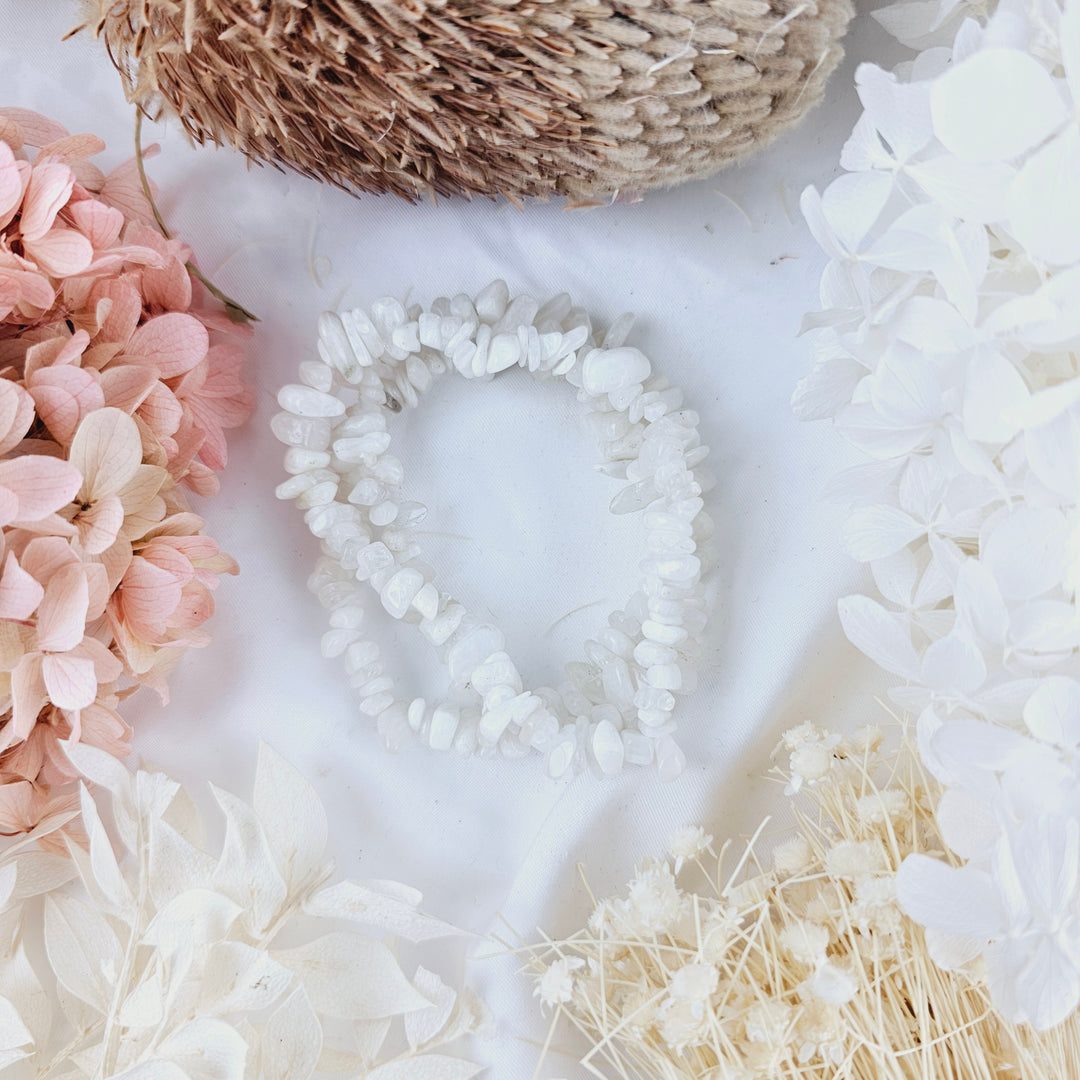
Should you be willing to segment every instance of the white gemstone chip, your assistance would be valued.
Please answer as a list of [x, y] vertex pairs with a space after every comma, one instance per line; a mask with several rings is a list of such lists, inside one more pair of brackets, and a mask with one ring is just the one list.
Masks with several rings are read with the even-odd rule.
[[651, 374], [651, 365], [647, 357], [636, 348], [624, 346], [612, 349], [594, 349], [587, 353], [582, 364], [582, 388], [594, 397], [628, 389], [642, 383]]

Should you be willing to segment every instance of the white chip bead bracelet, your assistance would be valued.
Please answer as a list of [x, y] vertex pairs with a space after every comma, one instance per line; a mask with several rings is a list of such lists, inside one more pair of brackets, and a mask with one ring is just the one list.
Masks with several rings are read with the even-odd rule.
[[[377, 301], [369, 312], [324, 313], [319, 320], [318, 359], [301, 363], [298, 382], [281, 388], [272, 430], [289, 447], [284, 460], [290, 478], [276, 488], [279, 499], [294, 499], [324, 551], [309, 584], [331, 615], [321, 652], [342, 657], [362, 714], [375, 719], [386, 744], [396, 749], [412, 732], [434, 749], [511, 756], [540, 751], [550, 775], [561, 778], [591, 768], [602, 774], [617, 774], [625, 764], [654, 765], [662, 779], [674, 779], [686, 760], [673, 738], [675, 699], [693, 689], [707, 614], [699, 547], [713, 531], [701, 497], [710, 484], [698, 467], [709, 451], [699, 442], [697, 417], [639, 349], [623, 345], [633, 320], [624, 315], [597, 341], [586, 313], [561, 294], [542, 306], [530, 296], [509, 297], [506, 283], [497, 280], [474, 297], [439, 298], [426, 310], [388, 298]], [[415, 529], [427, 510], [404, 495], [402, 464], [392, 455], [388, 418], [404, 406], [414, 406], [437, 374], [452, 370], [469, 379], [486, 379], [517, 364], [540, 378], [562, 375], [589, 407], [608, 475], [629, 481], [610, 501], [613, 514], [641, 512], [647, 540], [640, 587], [584, 647], [586, 660], [566, 664], [567, 681], [557, 688], [526, 689], [499, 629], [480, 620], [435, 585], [433, 569], [421, 561]], [[373, 592], [389, 615], [415, 624], [442, 655], [449, 670], [450, 693], [441, 703], [399, 696], [385, 670], [378, 644], [363, 634], [364, 608]]]

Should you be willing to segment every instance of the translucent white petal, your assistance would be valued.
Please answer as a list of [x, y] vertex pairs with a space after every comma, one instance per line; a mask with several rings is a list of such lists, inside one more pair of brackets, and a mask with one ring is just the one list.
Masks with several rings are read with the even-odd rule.
[[984, 803], [959, 788], [949, 788], [943, 793], [936, 809], [936, 820], [944, 841], [953, 852], [965, 860], [980, 859], [988, 856], [999, 837], [999, 826], [990, 808]]
[[981, 559], [996, 579], [1003, 595], [1008, 599], [1027, 599], [1041, 594], [1063, 581], [1067, 534], [1064, 516], [1055, 508], [1023, 505], [998, 520], [981, 540]]
[[878, 130], [898, 162], [906, 162], [927, 144], [933, 134], [929, 104], [929, 86], [899, 82], [894, 75], [873, 64], [864, 63], [857, 68], [855, 78], [858, 95], [870, 120]]
[[908, 167], [908, 173], [923, 189], [929, 197], [961, 219], [986, 224], [1002, 220], [1005, 216], [1008, 190], [1016, 175], [1015, 167], [1002, 163], [973, 163], [952, 155], [943, 155]]
[[843, 546], [854, 559], [865, 562], [890, 556], [926, 532], [925, 527], [899, 508], [883, 505], [859, 508], [851, 513], [843, 528]]
[[996, 582], [988, 569], [977, 560], [968, 558], [960, 569], [955, 586], [955, 604], [959, 617], [981, 638], [989, 642], [1003, 643], [1008, 628], [1009, 614]]
[[1017, 425], [1010, 420], [1011, 408], [1028, 396], [1027, 384], [1015, 366], [1004, 356], [996, 352], [983, 349], [976, 352], [967, 365], [962, 412], [965, 434], [973, 441], [1004, 444], [1016, 434]]
[[853, 644], [883, 668], [905, 678], [915, 678], [919, 668], [918, 660], [904, 621], [867, 597], [855, 595], [842, 598], [838, 605], [841, 622], [846, 635]]
[[930, 644], [922, 655], [922, 666], [921, 679], [923, 684], [935, 690], [972, 694], [983, 685], [986, 678], [986, 662], [982, 652], [966, 632], [956, 630]]
[[922, 558], [909, 548], [905, 547], [887, 557], [876, 559], [871, 568], [874, 579], [880, 593], [888, 600], [902, 607], [907, 607], [912, 605], [914, 591], [921, 567], [927, 562], [924, 554]]
[[1066, 1019], [1080, 1003], [1080, 975], [1072, 958], [1062, 950], [1051, 936], [1045, 934], [1032, 948], [1030, 942], [1023, 942], [1027, 949], [1026, 961], [1016, 981], [1015, 993], [1024, 1017], [1036, 1030], [1044, 1031], [1056, 1026]]
[[1034, 736], [1040, 739], [1059, 746], [1072, 748], [1080, 744], [1080, 684], [1075, 679], [1059, 676], [1049, 676], [1041, 681], [1038, 688], [1027, 702], [1023, 714], [1025, 723]]
[[909, 916], [922, 925], [940, 932], [968, 937], [992, 938], [1004, 930], [1001, 910], [990, 876], [985, 872], [969, 867], [956, 868], [921, 854], [908, 855], [900, 867], [896, 877], [897, 897], [901, 907]]
[[854, 252], [860, 248], [880, 216], [893, 190], [893, 177], [880, 171], [842, 174], [827, 187], [821, 198], [822, 211], [834, 234], [846, 250]]
[[834, 415], [838, 409], [849, 402], [855, 387], [860, 379], [866, 375], [866, 369], [856, 361], [847, 356], [834, 356], [818, 360], [810, 372], [797, 383], [791, 402], [793, 412], [797, 418], [804, 420], [820, 419]]
[[1080, 181], [1080, 125], [1073, 122], [1060, 134], [1034, 153], [1021, 169], [1010, 189], [1008, 201], [1009, 219], [1015, 237], [1034, 257], [1053, 265], [1070, 265], [1080, 259], [1080, 199], [1076, 196]]
[[994, 47], [975, 53], [934, 82], [931, 94], [931, 109], [935, 134], [944, 146], [961, 159], [976, 162], [1009, 161], [1034, 148], [1065, 122], [1066, 114], [1062, 99], [1049, 73], [1035, 58], [1017, 49]]

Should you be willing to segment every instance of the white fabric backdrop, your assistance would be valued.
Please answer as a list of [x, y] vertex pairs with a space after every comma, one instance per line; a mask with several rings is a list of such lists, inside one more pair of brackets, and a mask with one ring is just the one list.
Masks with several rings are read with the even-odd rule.
[[[261, 317], [250, 353], [259, 406], [248, 427], [234, 436], [221, 495], [203, 506], [210, 532], [240, 561], [243, 573], [220, 587], [212, 648], [188, 656], [174, 677], [172, 703], [164, 710], [149, 696], [130, 703], [137, 750], [186, 781], [209, 780], [247, 793], [258, 737], [287, 754], [315, 784], [330, 811], [341, 868], [350, 875], [398, 878], [424, 889], [428, 910], [480, 934], [572, 933], [589, 911], [574, 865], [581, 861], [600, 894], [620, 888], [638, 859], [660, 851], [673, 828], [701, 820], [720, 836], [749, 834], [780, 791], [763, 777], [780, 731], [811, 716], [830, 724], [870, 715], [878, 677], [841, 635], [834, 601], [860, 584], [860, 572], [838, 548], [839, 511], [818, 499], [824, 481], [852, 458], [828, 426], [799, 425], [789, 414], [789, 393], [808, 363], [809, 345], [795, 336], [803, 312], [813, 307], [823, 260], [797, 215], [802, 187], [828, 182], [857, 111], [851, 78], [856, 60], [891, 56], [884, 34], [865, 16], [857, 20], [826, 102], [795, 131], [745, 166], [638, 203], [581, 212], [480, 201], [411, 206], [389, 198], [354, 199], [295, 176], [252, 167], [230, 150], [191, 150], [177, 130], [148, 128], [143, 140], [163, 145], [150, 167], [166, 219], [195, 249], [203, 270]], [[324, 615], [304, 585], [317, 550], [296, 509], [273, 499], [283, 451], [268, 429], [276, 390], [313, 351], [315, 318], [323, 308], [362, 304], [389, 293], [429, 302], [435, 295], [479, 289], [495, 276], [542, 297], [564, 289], [604, 324], [626, 309], [640, 315], [633, 338], [697, 408], [719, 482], [710, 499], [722, 549], [717, 605], [698, 692], [682, 704], [679, 723], [689, 768], [672, 786], [639, 769], [605, 783], [588, 776], [564, 786], [545, 779], [540, 758], [492, 763], [437, 756], [417, 747], [392, 757], [353, 710], [342, 668], [318, 654]], [[528, 679], [548, 683], [625, 595], [640, 556], [634, 525], [606, 513], [612, 482], [592, 472], [593, 448], [571, 393], [515, 373], [479, 387], [444, 378], [417, 410], [397, 421], [408, 484], [429, 509], [431, 557], [448, 588], [501, 623]], [[106, 167], [131, 156], [133, 114], [103, 53], [85, 36], [59, 43], [77, 17], [77, 4], [0, 0], [0, 102], [35, 109], [107, 139]], [[499, 1024], [495, 1038], [472, 1048], [496, 1080], [532, 1076], [545, 1030], [515, 960], [473, 959], [464, 967], [467, 979], [485, 994]], [[434, 656], [409, 628], [398, 670], [421, 691], [438, 688]], [[577, 1078], [573, 1037], [562, 1034], [539, 1076]], [[593, 605], [548, 629], [563, 614], [591, 601]]]

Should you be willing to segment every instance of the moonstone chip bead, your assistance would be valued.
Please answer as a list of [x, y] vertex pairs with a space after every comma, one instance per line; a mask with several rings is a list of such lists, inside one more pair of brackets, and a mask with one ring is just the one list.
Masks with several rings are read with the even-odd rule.
[[346, 407], [338, 397], [301, 384], [293, 384], [283, 387], [278, 394], [278, 404], [284, 410], [297, 416], [308, 418], [325, 418], [336, 417], [344, 414]]
[[393, 618], [400, 619], [406, 614], [413, 600], [425, 582], [422, 572], [406, 567], [396, 572], [383, 586], [380, 593], [380, 599], [384, 608]]
[[[629, 765], [653, 765], [665, 781], [680, 774], [686, 759], [674, 740], [676, 699], [692, 689], [707, 616], [700, 545], [713, 530], [701, 496], [711, 485], [696, 468], [709, 453], [698, 437], [698, 418], [639, 349], [626, 344], [633, 320], [622, 316], [601, 336], [565, 293], [541, 305], [529, 295], [512, 297], [505, 283], [497, 280], [472, 298], [464, 294], [435, 300], [427, 311], [390, 297], [376, 301], [368, 312], [325, 313], [318, 321], [317, 353], [298, 364], [298, 381], [281, 388], [272, 431], [288, 448], [278, 497], [295, 501], [323, 552], [309, 585], [329, 612], [330, 627], [321, 640], [325, 656], [341, 656], [361, 714], [372, 718], [389, 748], [415, 736], [437, 750], [504, 758], [539, 752], [551, 777], [567, 777], [586, 768], [606, 777]], [[402, 461], [391, 452], [393, 414], [417, 404], [438, 375], [450, 372], [481, 381], [517, 366], [543, 379], [563, 377], [586, 406], [603, 460], [599, 468], [619, 485], [609, 501], [613, 514], [640, 515], [644, 531], [642, 576], [625, 603], [584, 644], [585, 660], [569, 662], [560, 688], [527, 688], [498, 628], [478, 619], [436, 585], [416, 528], [427, 512], [406, 493]], [[398, 693], [375, 641], [361, 631], [372, 592], [391, 617], [413, 623], [445, 660], [451, 696], [440, 702]]]
[[429, 742], [433, 750], [447, 750], [452, 746], [459, 722], [460, 712], [457, 707], [449, 704], [441, 704], [434, 709], [432, 715]]
[[593, 753], [600, 770], [606, 775], [615, 775], [621, 771], [625, 757], [625, 747], [618, 731], [610, 720], [603, 720], [597, 724], [592, 740]]
[[634, 347], [621, 347], [612, 349], [594, 349], [587, 353], [582, 364], [581, 384], [586, 393], [595, 396], [621, 391], [644, 382], [651, 373], [651, 364], [647, 357]]
[[447, 654], [447, 663], [451, 680], [454, 684], [463, 685], [470, 679], [474, 670], [490, 655], [501, 650], [505, 643], [504, 635], [496, 627], [489, 625], [481, 625], [463, 635], [450, 648]]

